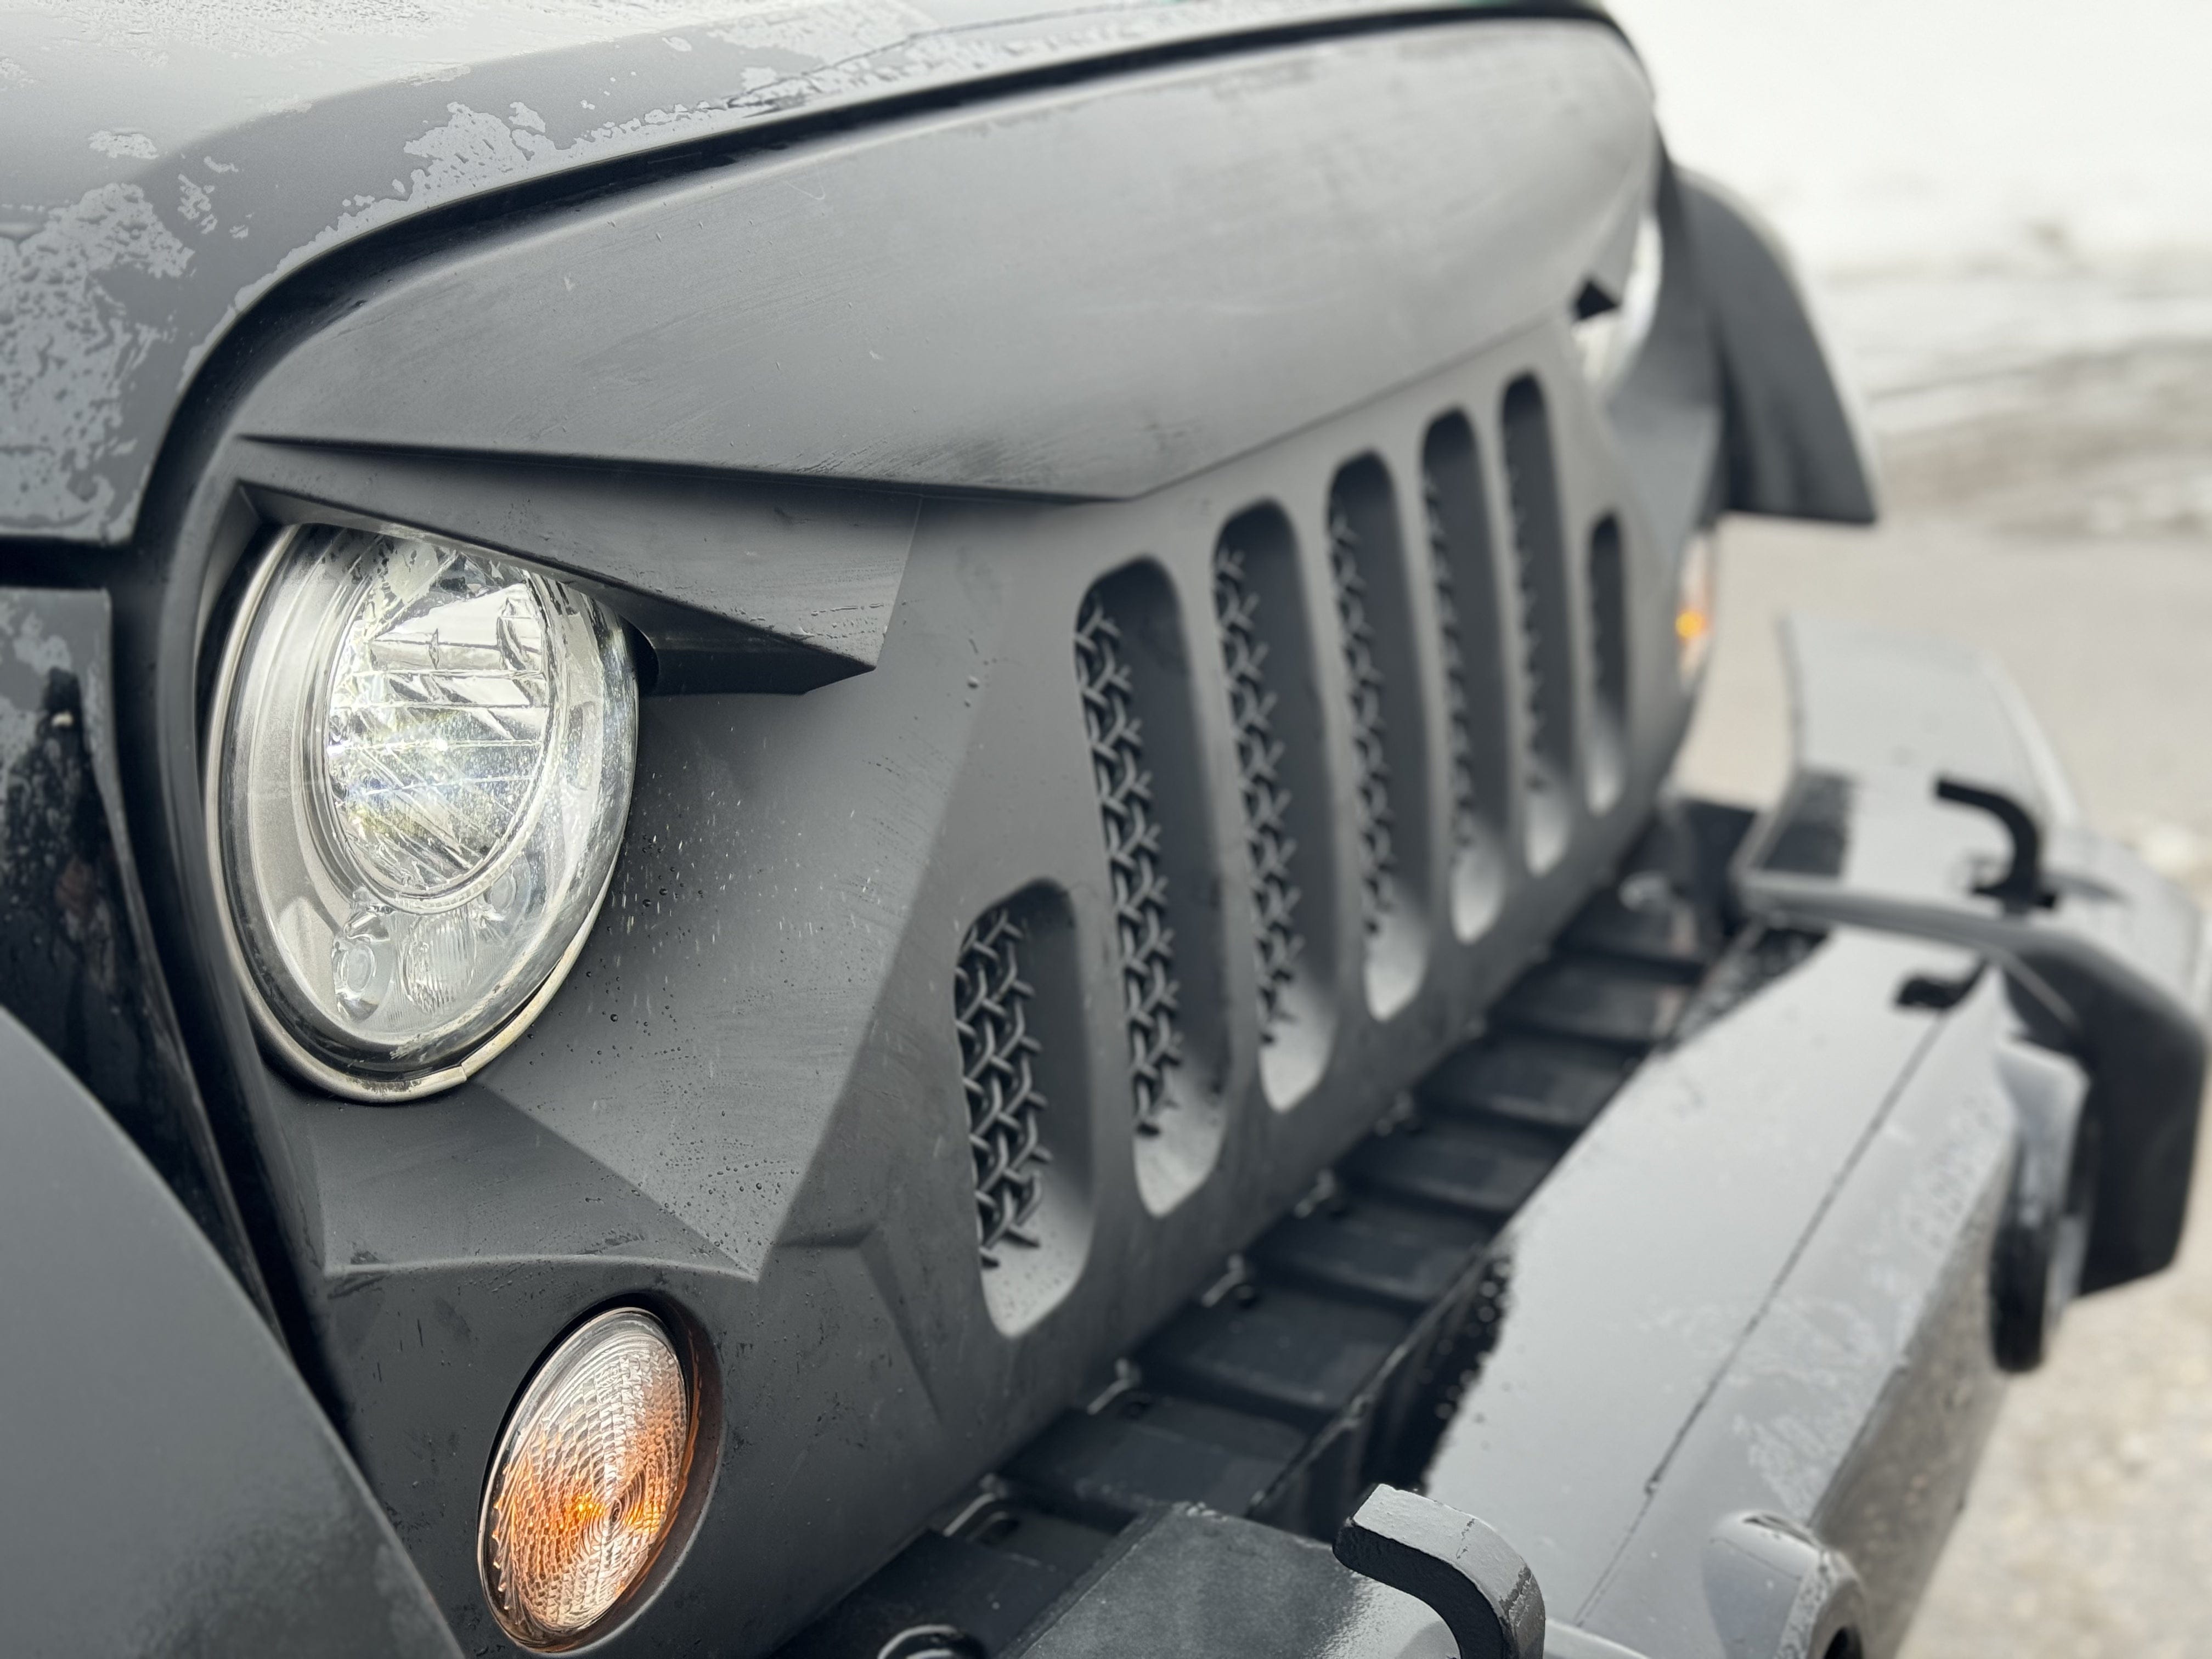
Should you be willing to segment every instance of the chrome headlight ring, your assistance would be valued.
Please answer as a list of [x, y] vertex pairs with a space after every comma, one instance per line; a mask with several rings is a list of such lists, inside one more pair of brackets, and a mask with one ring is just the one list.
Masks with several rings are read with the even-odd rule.
[[575, 958], [609, 888], [634, 778], [637, 719], [635, 678], [623, 629], [587, 594], [496, 555], [427, 533], [315, 524], [287, 527], [264, 550], [225, 646], [209, 721], [204, 810], [226, 948], [263, 1042], [295, 1072], [335, 1094], [378, 1102], [418, 1097], [458, 1085], [513, 1042], [552, 996]]

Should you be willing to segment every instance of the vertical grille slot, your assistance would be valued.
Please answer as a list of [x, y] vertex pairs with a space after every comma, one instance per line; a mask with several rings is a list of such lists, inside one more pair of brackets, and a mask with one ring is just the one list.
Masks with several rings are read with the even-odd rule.
[[1078, 611], [1074, 653], [1109, 877], [1128, 1054], [1133, 1118], [1141, 1139], [1176, 1134], [1156, 1200], [1194, 1181], [1210, 1160], [1218, 1124], [1174, 1123], [1218, 1092], [1219, 981], [1218, 881], [1206, 809], [1206, 793], [1189, 702], [1188, 661], [1173, 589], [1158, 566], [1140, 562], [1099, 581]]
[[1265, 671], [1269, 651], [1257, 623], [1258, 595], [1249, 580], [1245, 551], [1226, 536], [1217, 546], [1213, 567], [1213, 594], [1237, 748], [1254, 926], [1255, 972], [1263, 1042], [1273, 1042], [1282, 1018], [1284, 994], [1292, 981], [1304, 945], [1297, 913], [1302, 896], [1291, 866], [1297, 846], [1290, 827], [1291, 796], [1280, 773], [1285, 745], [1274, 734], [1276, 695], [1268, 690]]
[[1488, 502], [1473, 425], [1463, 413], [1454, 411], [1432, 422], [1423, 447], [1424, 500], [1437, 594], [1437, 623], [1444, 669], [1449, 727], [1452, 847], [1451, 906], [1455, 929], [1462, 939], [1472, 938], [1493, 914], [1503, 889], [1497, 848], [1503, 833], [1502, 809], [1510, 787], [1510, 738], [1504, 723], [1509, 694], [1500, 649], [1504, 635]]
[[1391, 479], [1380, 459], [1369, 454], [1346, 464], [1330, 489], [1328, 562], [1340, 631], [1355, 765], [1354, 803], [1370, 1003], [1380, 1017], [1403, 1005], [1417, 985], [1422, 958], [1423, 878], [1427, 862], [1425, 759], [1407, 568]]
[[1593, 808], [1602, 811], [1618, 799], [1625, 782], [1626, 720], [1630, 642], [1623, 541], [1618, 519], [1608, 514], [1592, 530], [1588, 566], [1593, 690], [1591, 728], [1588, 762], [1589, 787]]
[[1515, 543], [1525, 714], [1525, 833], [1527, 858], [1533, 869], [1548, 868], [1565, 849], [1572, 822], [1567, 791], [1572, 775], [1574, 718], [1572, 695], [1575, 671], [1564, 533], [1553, 448], [1544, 394], [1534, 378], [1524, 375], [1509, 386], [1503, 403], [1502, 431]]
[[1024, 979], [1020, 951], [1029, 935], [1011, 904], [1000, 904], [977, 919], [962, 941], [955, 972], [955, 1016], [974, 1167], [980, 1255], [986, 1267], [998, 1267], [1000, 1251], [1009, 1244], [1035, 1249], [1041, 1241], [1028, 1229], [1042, 1196], [1044, 1168], [1052, 1161], [1041, 1133], [1047, 1100], [1037, 1083], [1035, 1062], [1039, 1046], [1030, 1030], [1030, 1007], [1035, 988]]
[[1215, 547], [1212, 592], [1237, 749], [1254, 934], [1263, 1088], [1273, 1104], [1286, 1107], [1310, 1088], [1323, 1066], [1333, 1023], [1333, 1000], [1322, 990], [1332, 980], [1334, 890], [1321, 715], [1310, 669], [1313, 649], [1292, 530], [1281, 510], [1269, 505], [1249, 510], [1227, 525]]
[[1056, 888], [1038, 884], [992, 906], [975, 918], [961, 938], [953, 973], [953, 1013], [973, 1178], [976, 1232], [986, 1300], [995, 1321], [1006, 1330], [1020, 1329], [1059, 1299], [1077, 1277], [1088, 1235], [1089, 1119], [1084, 1080], [1086, 1047], [1080, 974], [1066, 896]]
[[1076, 647], [1085, 722], [1106, 845], [1130, 1046], [1130, 1070], [1134, 1115], [1140, 1133], [1154, 1133], [1167, 1103], [1167, 1079], [1182, 1060], [1173, 944], [1151, 775], [1145, 767], [1142, 720], [1136, 712], [1131, 676], [1122, 653], [1121, 629], [1095, 589], [1079, 614]]

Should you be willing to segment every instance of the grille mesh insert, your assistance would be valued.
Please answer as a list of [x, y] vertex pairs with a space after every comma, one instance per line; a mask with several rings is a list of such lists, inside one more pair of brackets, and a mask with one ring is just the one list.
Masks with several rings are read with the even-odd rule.
[[1268, 648], [1258, 629], [1259, 595], [1248, 581], [1245, 553], [1225, 538], [1215, 547], [1212, 594], [1235, 732], [1251, 896], [1255, 921], [1254, 939], [1262, 1041], [1274, 1038], [1285, 990], [1292, 981], [1303, 945], [1296, 918], [1301, 895], [1291, 875], [1296, 843], [1287, 827], [1291, 797], [1279, 771], [1285, 748], [1272, 725], [1276, 698], [1267, 687], [1265, 671]]
[[1121, 653], [1121, 630], [1096, 591], [1086, 598], [1078, 617], [1075, 649], [1083, 708], [1111, 878], [1129, 1044], [1133, 1104], [1139, 1132], [1154, 1132], [1168, 1101], [1167, 1079], [1182, 1059], [1172, 935], [1167, 919], [1167, 884], [1161, 866], [1160, 830], [1144, 760], [1141, 726], [1134, 710], [1130, 673]]
[[1359, 536], [1348, 514], [1337, 504], [1330, 514], [1328, 562], [1342, 637], [1357, 775], [1354, 802], [1358, 830], [1363, 916], [1370, 933], [1379, 931], [1388, 900], [1388, 882], [1395, 868], [1394, 822], [1386, 746], [1382, 676], [1375, 658], [1375, 635], [1366, 611], [1366, 586], [1359, 569]]
[[1000, 904], [971, 925], [961, 945], [954, 980], [955, 1025], [959, 1046], [975, 1178], [979, 1247], [986, 1266], [996, 1266], [1004, 1243], [1035, 1246], [1038, 1240], [1026, 1230], [1042, 1196], [1042, 1171], [1050, 1157], [1040, 1140], [1045, 1099], [1036, 1085], [1033, 1066], [1039, 1046], [1029, 1030], [1031, 988], [1022, 979], [1018, 948], [1026, 936], [1009, 906]]
[[1453, 568], [1453, 555], [1442, 495], [1443, 484], [1432, 469], [1424, 469], [1424, 487], [1426, 532], [1431, 553], [1440, 647], [1444, 674], [1453, 846], [1462, 850], [1475, 846], [1480, 838], [1481, 823], [1472, 724], [1472, 702], [1464, 651], [1464, 637]]

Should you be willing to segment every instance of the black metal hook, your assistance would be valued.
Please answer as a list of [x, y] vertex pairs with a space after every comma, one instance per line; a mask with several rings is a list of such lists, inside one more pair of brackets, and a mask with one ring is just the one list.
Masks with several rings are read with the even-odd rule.
[[1968, 784], [1951, 777], [1939, 777], [1934, 791], [1939, 799], [1984, 811], [1996, 819], [2006, 830], [2013, 845], [2010, 866], [1996, 880], [1974, 887], [1975, 894], [1998, 899], [2008, 914], [2019, 915], [2055, 904], [2056, 896], [2044, 883], [2041, 872], [2042, 830], [2033, 815], [2016, 799], [2003, 792]]
[[1377, 1484], [1339, 1530], [1334, 1553], [1347, 1568], [1421, 1599], [1443, 1620], [1462, 1659], [1541, 1659], [1547, 1619], [1541, 1591], [1527, 1562], [1487, 1524], [1421, 1495]]

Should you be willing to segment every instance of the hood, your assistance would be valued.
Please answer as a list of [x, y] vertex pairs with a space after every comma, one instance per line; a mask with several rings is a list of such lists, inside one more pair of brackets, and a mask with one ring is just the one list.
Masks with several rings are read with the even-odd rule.
[[[358, 239], [471, 196], [650, 150], [872, 100], [1231, 34], [1419, 10], [1424, 0], [831, 0], [796, 7], [670, 0], [44, 0], [0, 10], [0, 534], [112, 544], [130, 539], [171, 416], [206, 356], [246, 311], [287, 276]], [[1461, 10], [1486, 0], [1425, 0], [1430, 10]]]

